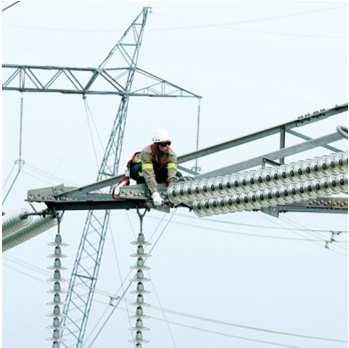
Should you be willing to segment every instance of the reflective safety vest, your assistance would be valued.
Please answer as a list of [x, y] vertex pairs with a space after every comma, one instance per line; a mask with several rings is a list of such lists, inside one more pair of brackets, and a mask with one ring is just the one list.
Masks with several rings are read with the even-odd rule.
[[[151, 144], [143, 149], [142, 152], [138, 152], [134, 153], [132, 157], [127, 164], [129, 169], [132, 163], [141, 163], [141, 170], [146, 183], [149, 189], [152, 193], [157, 191], [157, 182], [156, 177], [161, 178], [159, 182], [164, 182], [169, 183], [176, 180], [177, 166], [177, 159], [176, 155], [172, 149], [170, 148], [168, 152], [162, 152], [158, 150], [158, 146], [155, 144]], [[167, 177], [163, 179], [163, 174], [167, 170]]]

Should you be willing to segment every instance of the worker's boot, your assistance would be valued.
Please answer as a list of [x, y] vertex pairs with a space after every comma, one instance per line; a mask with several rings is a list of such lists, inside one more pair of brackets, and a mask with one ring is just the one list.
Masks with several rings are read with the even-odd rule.
[[130, 182], [130, 180], [128, 176], [124, 176], [120, 181], [119, 183], [113, 186], [112, 191], [112, 195], [113, 199], [117, 199], [120, 193], [120, 188], [125, 186], [129, 186]]

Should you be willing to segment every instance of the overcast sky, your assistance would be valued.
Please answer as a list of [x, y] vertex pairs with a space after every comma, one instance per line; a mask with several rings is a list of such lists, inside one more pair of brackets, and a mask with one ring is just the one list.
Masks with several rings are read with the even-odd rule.
[[[301, 115], [347, 102], [347, 5], [342, 2], [222, 2], [164, 3], [154, 2], [146, 25], [138, 66], [204, 97], [201, 103], [200, 147], [205, 147], [294, 119]], [[146, 300], [152, 305], [235, 324], [302, 335], [347, 339], [347, 282], [346, 233], [341, 234], [330, 250], [323, 248], [331, 233], [303, 232], [298, 228], [346, 230], [346, 215], [289, 213], [277, 219], [261, 213], [236, 213], [216, 218], [234, 224], [224, 224], [197, 218], [184, 209], [178, 209], [157, 245], [149, 262], [151, 282]], [[101, 160], [120, 99], [114, 96], [90, 96], [88, 100], [99, 135], [92, 126], [92, 139], [81, 96], [33, 93], [24, 95], [23, 152], [24, 167], [3, 208], [7, 213], [29, 207], [25, 200], [27, 190], [60, 184], [81, 186], [95, 181], [97, 169], [94, 151]], [[86, 67], [96, 67], [147, 2], [36, 2], [24, 1], [2, 13], [2, 63]], [[48, 283], [51, 246], [56, 230], [51, 230], [5, 253], [3, 257], [3, 347], [48, 347], [50, 318], [45, 315], [53, 309], [45, 303], [52, 301]], [[148, 314], [169, 321], [146, 319], [148, 347], [209, 347], [262, 348], [272, 344], [248, 341], [252, 339], [305, 348], [344, 348], [346, 344], [274, 334], [206, 322], [149, 308]], [[122, 169], [132, 153], [150, 143], [153, 130], [159, 127], [167, 128], [172, 135], [174, 148], [179, 156], [195, 149], [198, 100], [194, 99], [138, 98], [130, 99], [121, 163]], [[110, 311], [108, 294], [119, 294], [120, 282], [117, 259], [122, 277], [126, 276], [133, 261], [129, 255], [135, 250], [130, 244], [137, 232], [138, 220], [135, 212], [112, 212], [95, 298], [87, 330], [87, 344], [94, 337], [93, 329], [103, 313]], [[18, 157], [18, 138], [20, 95], [16, 92], [3, 92], [2, 97], [2, 169], [3, 185]], [[199, 160], [203, 173], [275, 150], [280, 139], [272, 137], [261, 141]], [[124, 301], [95, 342], [95, 347], [132, 347]], [[87, 212], [67, 212], [62, 223], [63, 240], [70, 245], [65, 248], [65, 278], [69, 278]], [[346, 123], [347, 112], [303, 129], [311, 138], [332, 133], [337, 125]], [[145, 219], [145, 234], [157, 237], [171, 216], [152, 211]], [[288, 161], [329, 153], [324, 148], [293, 156]], [[127, 296], [128, 305], [136, 299], [130, 292]], [[297, 143], [297, 139], [289, 138], [287, 146]], [[333, 145], [345, 149], [344, 140]], [[238, 223], [258, 225], [252, 228]], [[188, 325], [199, 329], [180, 326]]]

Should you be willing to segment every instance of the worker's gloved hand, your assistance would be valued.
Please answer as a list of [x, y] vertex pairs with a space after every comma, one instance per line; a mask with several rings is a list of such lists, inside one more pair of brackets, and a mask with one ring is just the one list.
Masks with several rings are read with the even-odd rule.
[[124, 176], [120, 181], [119, 183], [113, 186], [112, 191], [112, 195], [113, 199], [117, 199], [120, 193], [120, 188], [126, 186], [128, 186], [130, 181], [128, 176]]
[[152, 193], [152, 199], [155, 207], [159, 207], [163, 204], [163, 200], [162, 197], [161, 197], [159, 192], [156, 192]]
[[169, 188], [175, 185], [177, 181], [176, 180], [172, 180], [168, 182], [167, 187], [168, 188]]

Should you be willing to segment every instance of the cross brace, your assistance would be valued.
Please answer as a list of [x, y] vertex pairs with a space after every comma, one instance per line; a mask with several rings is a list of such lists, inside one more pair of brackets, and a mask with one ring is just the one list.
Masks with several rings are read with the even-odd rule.
[[[189, 97], [200, 98], [202, 97], [176, 85], [143, 69], [137, 67], [103, 68], [93, 68], [89, 67], [85, 68], [60, 66], [17, 65], [13, 64], [2, 64], [3, 74], [7, 76], [2, 85], [2, 89], [6, 91], [35, 92], [44, 92], [85, 95], [111, 95], [147, 97]], [[121, 81], [122, 78], [129, 73], [132, 68], [135, 74], [135, 80], [138, 76], [142, 81], [142, 85], [127, 90]]]

